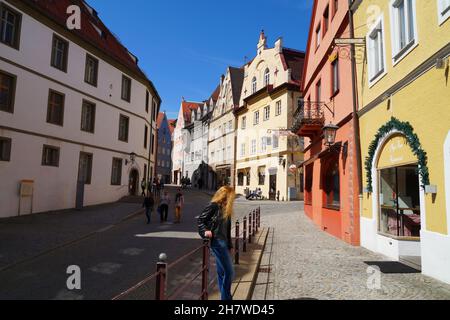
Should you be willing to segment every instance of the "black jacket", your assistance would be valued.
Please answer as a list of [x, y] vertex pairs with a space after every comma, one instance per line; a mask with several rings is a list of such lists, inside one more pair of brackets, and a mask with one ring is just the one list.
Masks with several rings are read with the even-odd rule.
[[[218, 233], [219, 225], [221, 217], [219, 217], [220, 209], [218, 204], [211, 202], [203, 211], [200, 215], [198, 219], [198, 231], [201, 237], [205, 239], [205, 231], [212, 231], [213, 236]], [[229, 249], [233, 248], [232, 244], [231, 231], [231, 219], [227, 219], [226, 223], [227, 237], [226, 241]]]
[[144, 198], [143, 207], [148, 208], [152, 208], [154, 205], [154, 201], [152, 197], [146, 197]]

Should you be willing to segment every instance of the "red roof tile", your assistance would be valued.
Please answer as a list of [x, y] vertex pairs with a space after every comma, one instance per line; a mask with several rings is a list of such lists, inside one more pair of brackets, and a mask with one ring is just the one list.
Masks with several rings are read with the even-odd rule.
[[204, 103], [183, 101], [182, 103], [182, 107], [185, 123], [187, 124], [191, 122], [191, 111], [193, 110], [197, 110], [200, 106], [200, 108], [204, 105], [202, 104]]
[[81, 30], [72, 30], [71, 33], [75, 34], [83, 40], [88, 42], [110, 57], [117, 61], [133, 72], [147, 80], [154, 89], [154, 86], [144, 73], [138, 66], [137, 59], [129, 52], [103, 23], [97, 15], [95, 10], [91, 13], [87, 4], [82, 0], [21, 0], [26, 4], [53, 21], [66, 28], [66, 20], [68, 16], [66, 12], [69, 5], [78, 5], [81, 10]]

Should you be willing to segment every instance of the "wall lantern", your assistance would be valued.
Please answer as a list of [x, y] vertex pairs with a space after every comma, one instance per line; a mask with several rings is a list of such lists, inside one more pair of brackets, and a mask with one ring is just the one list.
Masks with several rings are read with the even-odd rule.
[[286, 166], [286, 159], [282, 156], [280, 156], [279, 159], [279, 164], [283, 166], [284, 170]]
[[330, 147], [335, 144], [336, 134], [336, 133], [339, 128], [339, 127], [330, 123], [330, 124], [324, 126], [323, 130], [325, 143], [328, 147]]
[[[135, 152], [131, 152], [129, 155], [129, 158], [132, 164], [136, 163], [135, 162], [136, 157], [136, 153]], [[128, 159], [125, 159], [125, 165], [128, 165]]]

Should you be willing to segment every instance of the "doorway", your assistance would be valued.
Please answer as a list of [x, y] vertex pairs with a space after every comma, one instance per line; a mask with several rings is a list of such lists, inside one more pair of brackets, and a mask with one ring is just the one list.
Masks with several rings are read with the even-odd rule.
[[401, 238], [411, 238], [420, 239], [421, 222], [420, 201], [420, 191], [418, 171], [418, 166], [409, 165], [384, 169], [379, 170], [380, 180], [380, 205], [379, 232], [386, 235]]
[[270, 175], [269, 182], [269, 200], [277, 200], [277, 176], [276, 174], [274, 175]]
[[136, 196], [138, 192], [139, 178], [139, 174], [137, 170], [136, 169], [132, 169], [129, 176], [129, 195], [134, 196]]

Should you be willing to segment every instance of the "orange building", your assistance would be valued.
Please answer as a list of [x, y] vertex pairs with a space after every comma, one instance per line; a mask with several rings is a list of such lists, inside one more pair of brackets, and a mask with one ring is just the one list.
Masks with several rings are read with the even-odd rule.
[[[300, 136], [305, 137], [305, 160], [303, 164], [304, 180], [305, 213], [323, 230], [353, 245], [359, 245], [359, 199], [360, 189], [359, 185], [358, 136], [358, 124], [355, 116], [356, 102], [354, 98], [352, 63], [350, 56], [350, 46], [335, 46], [334, 38], [351, 38], [347, 1], [327, 0], [314, 0], [305, 64], [303, 71], [303, 103], [296, 112], [293, 131]], [[327, 132], [332, 133], [328, 137]]]

